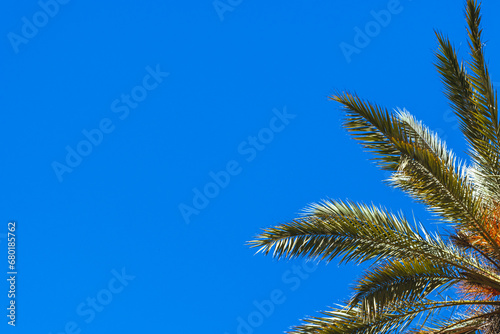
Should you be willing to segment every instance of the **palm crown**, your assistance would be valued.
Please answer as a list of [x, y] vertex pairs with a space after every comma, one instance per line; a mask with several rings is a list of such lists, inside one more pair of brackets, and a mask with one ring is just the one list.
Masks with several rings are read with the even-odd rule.
[[[480, 4], [474, 0], [468, 0], [466, 6], [470, 55], [470, 60], [464, 63], [458, 61], [456, 51], [446, 36], [436, 32], [438, 44], [436, 67], [442, 77], [446, 95], [457, 117], [469, 147], [470, 163], [460, 162], [437, 136], [405, 110], [390, 111], [350, 93], [340, 93], [330, 98], [341, 104], [346, 114], [344, 125], [348, 132], [374, 155], [380, 167], [391, 172], [390, 185], [401, 189], [433, 211], [441, 222], [450, 223], [453, 232], [447, 237], [429, 233], [419, 224], [412, 224], [401, 214], [394, 214], [384, 208], [345, 201], [325, 201], [310, 205], [302, 216], [290, 222], [266, 229], [249, 244], [267, 254], [271, 252], [277, 258], [309, 257], [329, 261], [338, 257], [343, 262], [357, 262], [372, 261], [372, 265], [356, 283], [354, 296], [345, 304], [326, 311], [317, 317], [306, 319], [304, 324], [293, 328], [290, 333], [303, 334], [353, 333], [500, 333], [500, 126], [497, 111], [497, 95], [492, 84], [484, 57], [481, 30]], [[441, 292], [456, 287], [455, 298], [443, 297]]]

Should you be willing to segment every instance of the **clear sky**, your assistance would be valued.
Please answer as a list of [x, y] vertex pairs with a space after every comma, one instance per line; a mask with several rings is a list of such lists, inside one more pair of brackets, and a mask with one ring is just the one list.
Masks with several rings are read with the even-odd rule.
[[[244, 244], [263, 228], [294, 218], [307, 204], [327, 198], [371, 202], [402, 211], [424, 222], [432, 230], [445, 227], [432, 225], [424, 209], [382, 182], [389, 175], [379, 170], [341, 126], [342, 112], [327, 97], [337, 90], [348, 89], [390, 108], [404, 107], [446, 138], [458, 155], [464, 157], [465, 145], [434, 68], [435, 28], [447, 33], [464, 54], [467, 48], [462, 0], [303, 1], [291, 0], [123, 1], [9, 0], [0, 13], [0, 129], [2, 168], [0, 179], [0, 270], [7, 279], [7, 221], [17, 220], [16, 329], [7, 324], [7, 280], [0, 282], [1, 333], [206, 333], [223, 334], [280, 333], [303, 318], [349, 297], [349, 285], [362, 271], [354, 265], [313, 265], [300, 260], [279, 262], [255, 253]], [[483, 7], [486, 49], [494, 82], [499, 77], [500, 31], [500, 3], [486, 0]]]

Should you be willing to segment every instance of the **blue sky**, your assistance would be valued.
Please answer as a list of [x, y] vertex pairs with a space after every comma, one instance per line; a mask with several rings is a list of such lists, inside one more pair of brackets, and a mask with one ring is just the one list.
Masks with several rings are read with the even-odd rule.
[[[327, 98], [337, 90], [354, 90], [364, 97], [391, 108], [404, 107], [443, 136], [462, 158], [466, 148], [433, 66], [436, 43], [433, 28], [446, 32], [465, 55], [466, 35], [462, 1], [285, 1], [239, 0], [203, 1], [67, 1], [8, 1], [0, 15], [1, 36], [0, 127], [2, 166], [0, 177], [0, 250], [7, 257], [7, 222], [16, 220], [17, 255], [16, 328], [7, 325], [7, 280], [2, 281], [2, 333], [131, 333], [138, 332], [247, 334], [282, 332], [302, 318], [350, 297], [349, 284], [361, 274], [362, 267], [334, 263], [314, 265], [300, 260], [279, 262], [258, 254], [244, 244], [262, 229], [293, 218], [309, 203], [328, 198], [380, 204], [416, 217], [432, 229], [444, 228], [432, 224], [426, 211], [400, 192], [389, 188], [381, 181], [389, 176], [378, 168], [342, 128], [339, 107]], [[490, 0], [483, 3], [486, 50], [494, 82], [499, 75], [500, 39], [494, 33], [500, 30], [500, 4]], [[1, 266], [7, 278], [7, 261]]]

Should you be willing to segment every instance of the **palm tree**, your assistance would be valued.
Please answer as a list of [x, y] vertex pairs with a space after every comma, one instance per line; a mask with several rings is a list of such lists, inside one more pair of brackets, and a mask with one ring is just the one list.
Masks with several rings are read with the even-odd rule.
[[365, 148], [372, 152], [380, 168], [392, 172], [389, 184], [407, 193], [417, 201], [425, 204], [439, 221], [449, 224], [451, 233], [445, 236], [427, 232], [421, 224], [411, 223], [401, 214], [394, 214], [382, 207], [343, 201], [327, 200], [308, 206], [300, 217], [290, 222], [266, 229], [249, 244], [267, 255], [270, 251], [275, 258], [290, 258], [303, 257], [328, 261], [339, 258], [341, 262], [372, 262], [371, 266], [355, 284], [353, 297], [344, 304], [324, 312], [319, 316], [306, 319], [304, 324], [294, 328], [288, 333], [319, 334], [348, 333], [500, 333], [500, 179], [500, 125], [498, 117], [497, 94], [491, 82], [483, 52], [480, 5], [476, 0], [468, 0], [465, 9], [468, 28], [470, 60], [464, 63], [458, 61], [455, 49], [444, 34], [436, 32], [438, 43], [436, 67], [442, 77], [445, 92], [458, 119], [469, 148], [470, 163], [460, 162], [437, 136], [405, 110], [390, 111], [346, 91], [330, 98], [341, 104], [346, 113], [344, 127]]

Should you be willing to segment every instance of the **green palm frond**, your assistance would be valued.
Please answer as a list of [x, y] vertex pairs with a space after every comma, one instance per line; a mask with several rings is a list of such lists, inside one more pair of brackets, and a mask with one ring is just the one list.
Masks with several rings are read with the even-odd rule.
[[412, 181], [423, 181], [428, 187], [403, 188], [417, 199], [425, 203], [450, 220], [467, 222], [476, 220], [479, 213], [480, 203], [474, 194], [472, 187], [465, 174], [463, 164], [456, 164], [454, 156], [436, 136], [418, 123], [406, 112], [395, 115], [352, 94], [344, 93], [331, 98], [342, 104], [346, 112], [346, 120], [344, 125], [352, 136], [373, 153], [382, 168], [393, 172], [401, 178], [404, 174], [404, 168], [408, 161], [414, 162], [415, 166]]
[[416, 315], [414, 314], [408, 314], [404, 315], [387, 313], [378, 315], [377, 317], [368, 321], [363, 319], [364, 315], [361, 309], [354, 307], [341, 306], [337, 308], [333, 308], [329, 311], [321, 312], [322, 316], [305, 319], [303, 325], [294, 327], [287, 333], [292, 334], [348, 334], [352, 333], [361, 334], [392, 333], [396, 333], [408, 327]]
[[409, 330], [404, 333], [409, 334], [467, 334], [478, 333], [482, 326], [483, 328], [484, 320], [481, 318], [485, 318], [482, 313], [480, 317], [474, 316], [468, 316], [470, 317], [462, 316], [463, 317], [452, 316], [448, 319], [427, 319], [424, 325], [418, 326]]
[[[462, 314], [458, 316], [452, 316], [446, 319], [441, 319], [437, 318], [431, 319], [426, 319], [425, 323], [407, 332], [409, 334], [461, 334], [476, 333], [497, 334], [498, 330], [491, 331], [497, 324], [497, 319], [500, 314], [497, 304], [487, 305], [486, 306], [489, 311], [483, 312], [470, 312], [467, 314]], [[488, 323], [487, 319], [495, 319], [494, 323]]]
[[476, 104], [482, 116], [481, 122], [484, 124], [484, 135], [497, 149], [499, 146], [499, 141], [500, 125], [498, 117], [498, 108], [497, 95], [491, 81], [487, 66], [485, 61], [483, 49], [484, 45], [481, 37], [482, 33], [481, 24], [480, 4], [475, 1], [468, 1], [467, 6], [466, 15], [468, 26], [468, 30], [470, 54], [472, 60], [467, 63], [473, 72], [470, 76], [470, 81], [475, 92]]
[[475, 1], [468, 1], [466, 8], [466, 16], [468, 24], [469, 45], [471, 61], [466, 62], [472, 74], [467, 74], [465, 65], [458, 62], [456, 51], [447, 38], [440, 33], [436, 33], [439, 45], [436, 67], [441, 75], [445, 88], [445, 92], [460, 122], [460, 127], [471, 148], [470, 154], [473, 159], [476, 188], [485, 196], [500, 200], [500, 186], [498, 180], [500, 176], [500, 127], [498, 117], [498, 107], [497, 94], [492, 84], [484, 57], [481, 25], [480, 5]]
[[457, 54], [449, 39], [440, 33], [436, 32], [439, 48], [436, 53], [437, 63], [435, 64], [445, 88], [445, 94], [450, 102], [452, 108], [460, 121], [461, 129], [469, 143], [473, 147], [482, 147], [487, 140], [483, 129], [485, 126], [480, 122], [481, 118], [475, 100], [475, 95], [471, 83], [471, 78], [466, 72], [465, 65], [458, 62]]
[[[461, 129], [469, 146], [470, 164], [460, 161], [438, 136], [405, 110], [390, 111], [350, 93], [340, 93], [330, 98], [341, 104], [346, 115], [344, 125], [350, 135], [373, 154], [380, 168], [391, 172], [390, 185], [402, 190], [437, 214], [437, 221], [449, 223], [454, 227], [449, 237], [428, 233], [421, 224], [410, 223], [402, 213], [394, 214], [385, 208], [346, 201], [325, 201], [310, 205], [301, 217], [265, 230], [248, 243], [265, 254], [271, 254], [278, 259], [302, 257], [330, 261], [337, 258], [341, 262], [360, 262], [371, 261], [371, 265], [354, 284], [354, 294], [349, 301], [318, 316], [306, 319], [304, 324], [293, 328], [290, 334], [364, 334], [387, 333], [439, 334], [500, 333], [500, 130], [497, 95], [492, 84], [484, 56], [481, 25], [480, 4], [475, 0], [467, 0], [466, 13], [469, 40], [470, 60], [464, 63], [458, 61], [456, 50], [443, 34], [436, 32], [438, 43], [436, 67], [442, 78], [446, 95], [460, 122]], [[452, 297], [442, 297], [452, 287], [456, 289]]]
[[498, 259], [495, 259], [496, 253], [490, 251], [490, 249], [479, 243], [475, 243], [471, 241], [470, 234], [463, 231], [456, 231], [456, 234], [450, 236], [450, 240], [458, 247], [479, 256], [483, 259], [483, 264], [489, 266], [494, 266], [498, 272], [500, 269], [500, 264], [498, 263]]
[[445, 142], [441, 140], [435, 132], [433, 132], [420, 121], [417, 120], [411, 113], [406, 110], [402, 110], [398, 109], [396, 116], [401, 121], [401, 125], [404, 127], [405, 131], [408, 135], [408, 137], [412, 139], [416, 146], [420, 147], [429, 151], [435, 156], [444, 162], [445, 165], [452, 169], [457, 169], [458, 173], [462, 172], [461, 176], [465, 178], [466, 176], [464, 162], [458, 161], [454, 153], [448, 149]]
[[467, 255], [451, 243], [446, 243], [437, 235], [429, 235], [421, 225], [419, 230], [412, 228], [407, 219], [402, 215], [397, 216], [382, 208], [349, 202], [337, 201], [327, 201], [312, 205], [308, 208], [304, 217], [293, 221], [289, 223], [266, 229], [253, 240], [248, 243], [253, 247], [259, 247], [258, 251], [268, 255], [271, 251], [275, 258], [284, 258], [309, 257], [329, 261], [340, 256], [340, 262], [397, 259], [420, 258], [426, 258], [445, 263], [465, 271], [473, 268], [487, 276], [497, 278], [496, 272], [484, 266], [473, 257]]
[[424, 327], [429, 319], [434, 319], [434, 326], [439, 316], [441, 311], [452, 311], [462, 307], [467, 307], [473, 305], [480, 305], [493, 310], [491, 311], [477, 315], [456, 317], [451, 321], [442, 322], [442, 327], [433, 332], [436, 333], [456, 333], [447, 331], [447, 330], [463, 328], [477, 322], [478, 318], [486, 318], [499, 312], [493, 309], [500, 306], [500, 302], [495, 301], [457, 300], [440, 301], [424, 300], [419, 302], [394, 305], [385, 309], [373, 318], [367, 319], [364, 314], [363, 310], [357, 307], [341, 306], [333, 309], [329, 311], [321, 312], [322, 317], [312, 317], [304, 320], [305, 324], [295, 327], [288, 334], [374, 334], [382, 333], [391, 334], [401, 333], [410, 328], [413, 321], [418, 320], [418, 325], [419, 329], [412, 329], [408, 331], [415, 333], [424, 330], [428, 331], [433, 329], [430, 327]]
[[483, 189], [486, 194], [492, 197], [496, 200], [500, 200], [500, 185], [499, 181], [500, 173], [500, 125], [498, 117], [498, 104], [497, 93], [492, 84], [483, 52], [485, 43], [482, 40], [482, 36], [480, 6], [476, 1], [469, 1], [467, 5], [466, 15], [468, 26], [469, 45], [471, 60], [468, 64], [471, 70], [470, 81], [474, 91], [477, 108], [481, 116], [481, 121], [484, 125], [483, 133], [486, 139], [480, 147], [475, 147], [472, 155], [475, 159], [475, 173], [478, 185]]
[[346, 120], [344, 125], [353, 137], [360, 142], [362, 146], [372, 151], [381, 167], [386, 170], [393, 171], [392, 184], [408, 193], [416, 199], [428, 205], [428, 207], [445, 218], [450, 222], [457, 224], [471, 232], [482, 236], [496, 252], [500, 256], [500, 248], [490, 235], [485, 227], [481, 224], [484, 206], [480, 198], [474, 194], [472, 185], [467, 178], [463, 163], [456, 164], [453, 154], [447, 151], [446, 147], [434, 134], [414, 120], [408, 113], [400, 113], [399, 117], [382, 108], [361, 99], [354, 94], [344, 93], [331, 98], [342, 104], [346, 112]]

